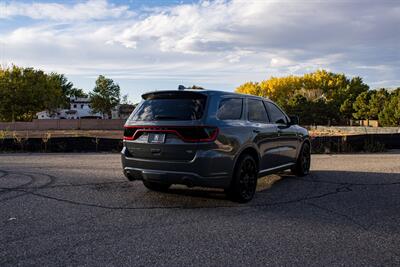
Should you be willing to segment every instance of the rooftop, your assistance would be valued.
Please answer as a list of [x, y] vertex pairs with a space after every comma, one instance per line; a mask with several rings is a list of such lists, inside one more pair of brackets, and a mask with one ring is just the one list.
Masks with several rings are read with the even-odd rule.
[[260, 96], [251, 95], [232, 92], [219, 90], [203, 89], [186, 89], [182, 90], [157, 90], [148, 92], [142, 95], [142, 98], [145, 99], [149, 97], [151, 95], [161, 94], [176, 93], [183, 93], [187, 92], [194, 93], [198, 93], [208, 95], [228, 95], [237, 96], [239, 95], [244, 96], [248, 96], [256, 98], [260, 98], [267, 99]]
[[71, 97], [70, 100], [71, 103], [88, 103], [92, 102], [90, 100], [90, 98], [78, 97], [74, 98], [76, 97]]

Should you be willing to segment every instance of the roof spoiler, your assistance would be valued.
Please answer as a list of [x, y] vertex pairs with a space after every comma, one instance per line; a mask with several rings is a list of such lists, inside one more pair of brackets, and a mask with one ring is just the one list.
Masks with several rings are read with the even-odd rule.
[[197, 91], [199, 92], [178, 90], [179, 91], [173, 90], [175, 91], [169, 90], [166, 90], [162, 91], [155, 91], [143, 94], [142, 93], [142, 98], [145, 100], [160, 99], [189, 99], [193, 99], [206, 98], [206, 94], [202, 93], [202, 91], [201, 90]]

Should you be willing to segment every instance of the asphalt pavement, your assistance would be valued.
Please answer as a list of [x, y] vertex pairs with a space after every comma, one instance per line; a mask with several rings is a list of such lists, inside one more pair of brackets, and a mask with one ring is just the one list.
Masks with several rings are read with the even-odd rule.
[[149, 192], [139, 181], [129, 183], [122, 174], [119, 154], [0, 154], [0, 266], [68, 266], [72, 265], [105, 266], [329, 266], [347, 265], [364, 266], [400, 266], [400, 154], [388, 154], [312, 155], [312, 174], [299, 179], [287, 173], [265, 177], [260, 182], [255, 199], [247, 204], [237, 204], [225, 199], [223, 192], [219, 190], [174, 186], [166, 193]]

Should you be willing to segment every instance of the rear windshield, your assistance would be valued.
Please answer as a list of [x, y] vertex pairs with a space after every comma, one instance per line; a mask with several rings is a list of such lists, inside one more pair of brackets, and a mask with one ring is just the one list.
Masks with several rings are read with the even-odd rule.
[[144, 121], [167, 120], [196, 120], [200, 119], [203, 115], [206, 97], [202, 97], [200, 98], [158, 98], [144, 101], [137, 112], [136, 111], [131, 120], [136, 121]]

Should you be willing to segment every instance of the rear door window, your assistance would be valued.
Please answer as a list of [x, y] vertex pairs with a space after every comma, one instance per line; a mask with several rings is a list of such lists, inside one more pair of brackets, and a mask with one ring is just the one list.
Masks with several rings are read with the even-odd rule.
[[203, 115], [204, 109], [205, 107], [206, 97], [192, 98], [157, 98], [143, 101], [142, 105], [139, 107], [138, 111], [134, 113], [131, 120], [136, 121], [146, 121], [169, 120], [196, 120], [200, 119]]
[[242, 115], [243, 103], [243, 99], [239, 98], [227, 98], [220, 101], [217, 114], [217, 118], [221, 120], [238, 120], [240, 119]]
[[282, 124], [287, 124], [287, 119], [284, 113], [274, 104], [270, 102], [265, 102], [268, 108], [269, 115], [273, 123]]
[[251, 121], [255, 122], [268, 123], [269, 121], [267, 113], [264, 105], [262, 101], [260, 100], [252, 99], [248, 99], [248, 120]]

